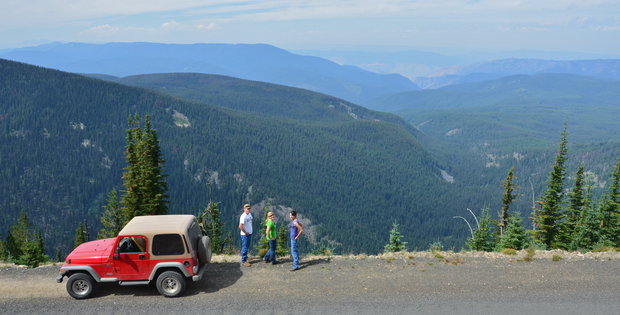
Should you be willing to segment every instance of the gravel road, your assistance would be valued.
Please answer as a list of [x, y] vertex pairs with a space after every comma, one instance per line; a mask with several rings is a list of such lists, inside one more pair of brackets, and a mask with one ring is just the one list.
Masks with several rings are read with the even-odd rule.
[[47, 266], [31, 269], [7, 266], [0, 268], [0, 313], [61, 314], [81, 312], [89, 314], [110, 313], [260, 313], [314, 313], [414, 314], [620, 314], [620, 253], [600, 253], [589, 255], [559, 253], [560, 261], [552, 261], [550, 252], [538, 252], [530, 262], [520, 261], [523, 256], [508, 256], [500, 254], [440, 253], [444, 258], [426, 252], [395, 255], [367, 256], [303, 257], [301, 270], [289, 273], [290, 260], [284, 259], [282, 264], [274, 266], [260, 262], [256, 258], [252, 267], [243, 267], [236, 261], [237, 257], [219, 256], [210, 266], [202, 282], [191, 284], [184, 297], [166, 298], [159, 295], [153, 286], [123, 287], [108, 284], [100, 286], [96, 297], [86, 300], [75, 300], [66, 293], [65, 282], [58, 284], [54, 281], [59, 266]]

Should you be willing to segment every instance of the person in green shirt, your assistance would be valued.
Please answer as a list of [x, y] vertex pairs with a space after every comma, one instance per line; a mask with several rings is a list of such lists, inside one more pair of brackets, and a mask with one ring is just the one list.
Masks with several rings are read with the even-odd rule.
[[272, 266], [273, 265], [277, 264], [276, 257], [276, 248], [277, 244], [276, 237], [277, 233], [276, 226], [274, 222], [275, 216], [273, 212], [268, 212], [267, 216], [266, 227], [266, 238], [268, 241], [269, 247], [268, 251], [264, 257], [264, 261], [267, 263], [271, 262]]

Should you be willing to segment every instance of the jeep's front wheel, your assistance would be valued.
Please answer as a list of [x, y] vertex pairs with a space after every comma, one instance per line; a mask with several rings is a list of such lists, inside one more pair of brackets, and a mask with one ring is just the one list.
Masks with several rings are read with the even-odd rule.
[[186, 288], [186, 281], [184, 277], [180, 273], [173, 271], [165, 271], [157, 277], [156, 286], [159, 292], [159, 293], [167, 297], [174, 297], [179, 296], [183, 293]]
[[96, 283], [94, 279], [90, 275], [83, 273], [75, 273], [69, 277], [66, 286], [69, 295], [76, 299], [85, 299], [90, 297], [94, 294], [96, 287]]

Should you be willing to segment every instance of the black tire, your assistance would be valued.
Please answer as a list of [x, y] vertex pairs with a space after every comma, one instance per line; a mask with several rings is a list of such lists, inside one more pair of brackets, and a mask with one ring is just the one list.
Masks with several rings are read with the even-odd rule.
[[211, 245], [211, 241], [209, 237], [207, 236], [202, 236], [198, 241], [198, 256], [200, 265], [203, 265], [210, 262], [211, 260], [212, 252]]
[[67, 291], [69, 295], [76, 299], [86, 299], [92, 297], [96, 289], [97, 284], [93, 278], [89, 275], [84, 273], [75, 273], [69, 277], [66, 286]]
[[186, 288], [186, 280], [179, 272], [173, 271], [166, 271], [159, 275], [156, 281], [156, 286], [159, 293], [167, 297], [175, 297], [179, 296], [183, 294]]

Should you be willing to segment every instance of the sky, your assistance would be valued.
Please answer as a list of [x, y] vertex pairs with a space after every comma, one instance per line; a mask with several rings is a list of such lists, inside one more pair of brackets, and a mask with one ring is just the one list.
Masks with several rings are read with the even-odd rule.
[[105, 0], [0, 0], [0, 49], [32, 46], [50, 42], [86, 42], [91, 43], [139, 41], [169, 43], [265, 43], [288, 49], [422, 49], [430, 51], [498, 51], [521, 50], [568, 51], [618, 55], [620, 51], [620, 1], [616, 0], [421, 0], [417, 1], [399, 0], [232, 0]]

